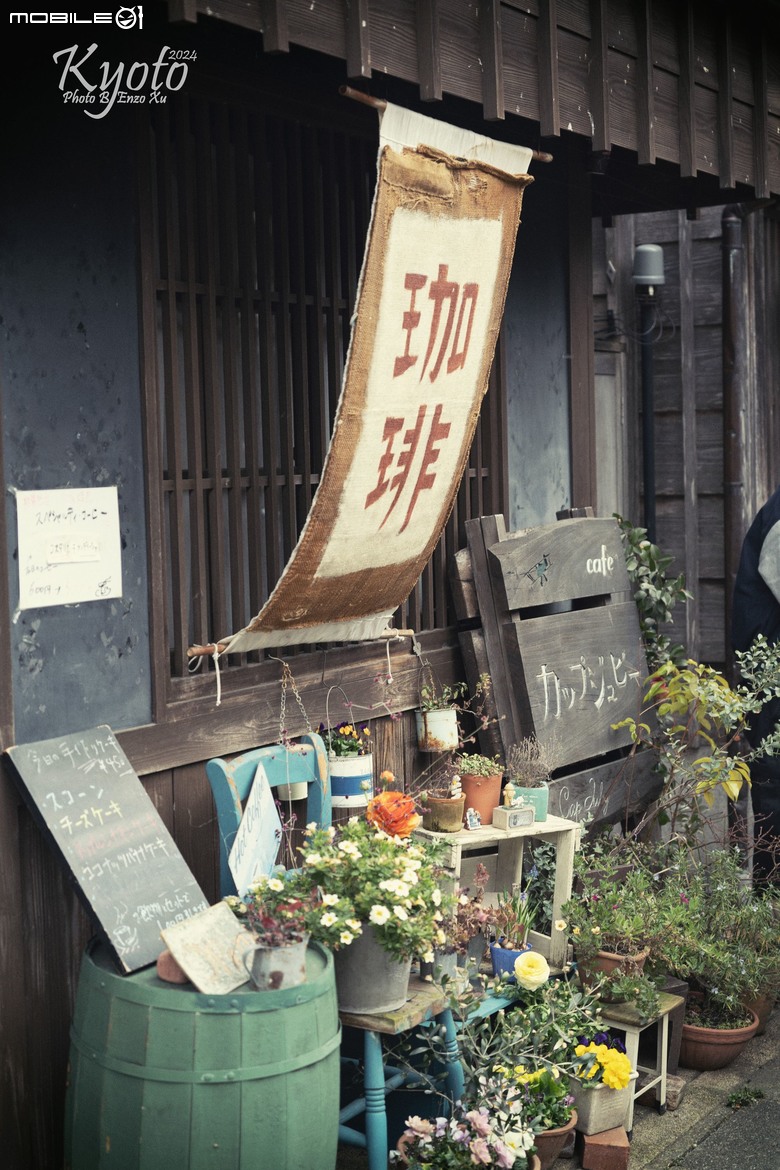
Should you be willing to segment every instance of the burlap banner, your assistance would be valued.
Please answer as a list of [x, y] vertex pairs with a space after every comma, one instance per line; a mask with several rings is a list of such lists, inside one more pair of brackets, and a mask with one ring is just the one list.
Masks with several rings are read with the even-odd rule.
[[451, 510], [467, 459], [494, 354], [513, 254], [531, 151], [498, 143], [388, 105], [382, 117], [378, 180], [342, 391], [322, 479], [297, 546], [268, 602], [247, 627], [226, 641], [228, 652], [312, 642], [364, 640], [379, 637], [395, 609], [407, 598], [436, 545]]

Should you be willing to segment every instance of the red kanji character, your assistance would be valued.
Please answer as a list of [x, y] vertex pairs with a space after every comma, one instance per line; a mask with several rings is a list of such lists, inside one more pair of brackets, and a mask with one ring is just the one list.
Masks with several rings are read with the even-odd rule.
[[450, 303], [447, 319], [436, 362], [429, 375], [431, 382], [435, 381], [441, 367], [452, 330], [459, 290], [459, 284], [447, 280], [448, 265], [439, 265], [438, 280], [431, 282], [428, 296], [435, 302], [427, 351], [420, 379], [424, 376], [436, 342], [440, 323], [443, 302], [448, 299]]
[[432, 488], [435, 482], [436, 475], [428, 473], [427, 469], [438, 460], [439, 452], [435, 445], [449, 436], [451, 426], [450, 422], [440, 423], [443, 405], [437, 403], [424, 453], [421, 467], [405, 519], [399, 531], [404, 531], [410, 520], [419, 495], [422, 490], [428, 490]]
[[427, 407], [424, 403], [419, 408], [415, 426], [404, 433], [404, 449], [398, 457], [397, 464], [400, 469], [391, 481], [390, 487], [396, 489], [394, 498], [380, 526], [383, 527], [396, 505], [409, 476], [419, 441]]
[[[479, 289], [479, 285], [475, 283], [465, 283], [463, 287], [459, 314], [452, 350], [447, 363], [447, 372], [451, 373], [456, 369], [461, 368], [465, 365], [472, 329]], [[462, 350], [458, 351], [458, 347], [467, 300], [470, 302], [470, 311]]]
[[364, 504], [364, 509], [369, 507], [379, 499], [389, 487], [389, 480], [384, 476], [393, 461], [392, 445], [394, 437], [402, 429], [404, 418], [396, 418], [388, 416], [385, 421], [383, 432], [383, 439], [387, 444], [383, 453], [379, 460], [377, 485], [367, 494]]
[[406, 273], [404, 287], [411, 292], [410, 305], [403, 315], [403, 330], [407, 333], [406, 346], [403, 355], [395, 358], [393, 376], [398, 377], [417, 362], [418, 355], [410, 355], [411, 334], [419, 325], [421, 313], [415, 309], [415, 299], [417, 291], [423, 288], [427, 282], [427, 278], [424, 274], [412, 273]]

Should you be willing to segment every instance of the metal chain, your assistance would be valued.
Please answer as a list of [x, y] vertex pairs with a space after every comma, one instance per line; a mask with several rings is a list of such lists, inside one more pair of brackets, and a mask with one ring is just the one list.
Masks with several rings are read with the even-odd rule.
[[290, 687], [300, 710], [306, 730], [311, 735], [312, 728], [299, 691], [290, 667], [286, 661], [280, 660], [282, 664], [279, 739], [279, 743], [285, 743], [288, 737], [286, 730], [286, 714], [287, 688]]

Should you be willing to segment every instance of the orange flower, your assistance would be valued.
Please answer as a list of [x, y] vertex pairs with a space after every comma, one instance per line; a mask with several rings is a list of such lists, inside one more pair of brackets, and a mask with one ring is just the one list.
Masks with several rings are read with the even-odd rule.
[[413, 799], [399, 792], [387, 790], [378, 794], [369, 802], [366, 811], [366, 818], [372, 825], [391, 836], [408, 837], [420, 823], [421, 817], [416, 813]]

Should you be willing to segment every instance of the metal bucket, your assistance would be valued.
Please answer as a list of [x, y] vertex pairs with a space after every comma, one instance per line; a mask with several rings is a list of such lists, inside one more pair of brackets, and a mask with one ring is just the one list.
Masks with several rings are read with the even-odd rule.
[[206, 996], [191, 988], [162, 983], [153, 968], [120, 977], [103, 946], [91, 947], [83, 958], [71, 1035], [70, 1072], [66, 1098], [65, 1163], [67, 1170], [158, 1170], [165, 1165], [181, 1170], [234, 1170], [249, 1163], [256, 1170], [335, 1170], [338, 1140], [340, 1036], [332, 955], [317, 944], [309, 944], [307, 982], [291, 989], [258, 994], [247, 986], [227, 995]]

